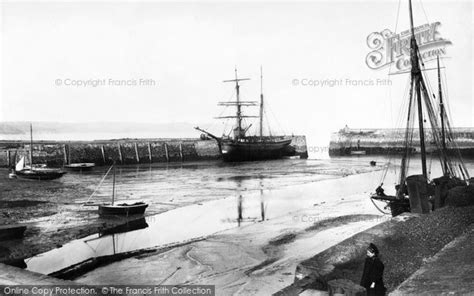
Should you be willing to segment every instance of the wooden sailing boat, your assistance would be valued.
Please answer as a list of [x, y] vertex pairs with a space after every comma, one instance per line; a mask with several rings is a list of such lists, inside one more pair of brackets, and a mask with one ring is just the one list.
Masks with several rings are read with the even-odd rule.
[[50, 168], [45, 165], [35, 165], [33, 162], [33, 133], [32, 126], [30, 123], [30, 165], [28, 166], [25, 165], [25, 159], [26, 158], [22, 157], [15, 167], [15, 175], [22, 178], [37, 180], [50, 180], [57, 179], [61, 177], [67, 173], [60, 169]]
[[[406, 211], [426, 213], [431, 210], [428, 200], [434, 200], [435, 205], [442, 206], [447, 188], [465, 184], [469, 178], [469, 174], [463, 162], [459, 151], [454, 141], [448, 117], [445, 111], [441, 86], [439, 59], [438, 63], [439, 113], [436, 109], [436, 104], [431, 98], [436, 96], [430, 94], [422, 72], [423, 64], [419, 59], [419, 51], [414, 31], [412, 7], [411, 0], [409, 0], [409, 9], [411, 34], [410, 47], [411, 67], [410, 76], [411, 74], [407, 123], [405, 131], [405, 152], [402, 158], [400, 174], [395, 196], [385, 195], [382, 184], [378, 187], [375, 194], [371, 196], [372, 199], [384, 201], [390, 206], [392, 215], [395, 216]], [[425, 136], [423, 110], [424, 105], [432, 130], [433, 139], [438, 148], [438, 155], [441, 165], [443, 176], [430, 181], [427, 169], [426, 159]], [[413, 136], [414, 109], [417, 109], [422, 175], [407, 176]], [[456, 151], [454, 157], [448, 151], [448, 142], [452, 147], [451, 151]]]
[[[109, 172], [113, 169], [112, 199], [110, 204], [94, 204], [87, 202], [83, 205], [92, 206], [98, 205], [98, 209], [99, 215], [103, 216], [112, 215], [118, 215], [125, 216], [143, 214], [148, 206], [148, 204], [142, 201], [130, 201], [132, 200], [116, 202], [115, 199], [116, 196], [115, 191], [115, 175], [116, 177], [115, 168], [115, 163], [109, 169], [103, 178], [101, 182], [98, 187], [107, 176]], [[89, 198], [89, 199], [94, 195], [95, 191]]]
[[86, 171], [90, 171], [95, 167], [95, 163], [71, 163], [70, 147], [68, 147], [67, 152], [68, 150], [67, 164], [63, 166], [68, 170], [75, 171], [83, 172]]
[[95, 163], [70, 163], [64, 166], [64, 167], [72, 171], [81, 171], [79, 172], [86, 171], [90, 171], [95, 167]]
[[[236, 118], [236, 123], [232, 130], [232, 136], [228, 136], [218, 137], [205, 130], [196, 127], [195, 129], [200, 131], [217, 141], [222, 156], [225, 161], [250, 161], [268, 159], [275, 159], [294, 155], [295, 151], [290, 145], [292, 140], [290, 137], [278, 136], [263, 136], [263, 129], [264, 104], [263, 89], [263, 76], [261, 71], [261, 89], [259, 109], [259, 116], [253, 116], [243, 115], [242, 111], [242, 107], [258, 106], [258, 102], [254, 101], [242, 101], [240, 98], [240, 81], [251, 80], [248, 78], [238, 78], [236, 68], [235, 71], [235, 79], [223, 81], [235, 83], [236, 97], [236, 101], [222, 102], [219, 103], [220, 106], [236, 106], [236, 115], [228, 116], [216, 117], [220, 119], [225, 119]], [[242, 122], [244, 118], [259, 118], [259, 134], [255, 136], [250, 136], [246, 135], [251, 126], [244, 127]]]

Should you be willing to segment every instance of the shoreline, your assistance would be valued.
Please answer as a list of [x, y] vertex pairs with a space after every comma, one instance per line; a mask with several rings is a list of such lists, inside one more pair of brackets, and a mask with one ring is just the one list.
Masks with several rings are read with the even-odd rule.
[[[293, 282], [295, 268], [299, 261], [311, 256], [317, 250], [321, 251], [369, 227], [386, 221], [386, 217], [380, 215], [363, 193], [350, 196], [332, 193], [339, 197], [326, 201], [328, 196], [320, 195], [319, 199], [313, 199], [310, 206], [254, 223], [246, 224], [216, 233], [201, 241], [168, 251], [164, 254], [131, 258], [98, 268], [76, 279], [75, 282], [82, 284], [114, 284], [130, 282], [145, 284], [152, 281], [167, 279], [167, 283], [196, 284], [215, 284], [218, 292], [225, 295], [234, 293], [246, 295], [258, 293], [268, 295]], [[338, 182], [351, 183], [370, 176], [362, 174], [336, 180], [325, 180], [333, 186]], [[169, 279], [166, 270], [173, 270], [179, 266], [179, 271]]]
[[[136, 281], [167, 279], [168, 283], [203, 284], [216, 284], [218, 291], [240, 294], [274, 293], [293, 283], [297, 264], [316, 254], [323, 254], [332, 248], [336, 248], [354, 236], [360, 235], [387, 222], [388, 217], [380, 215], [367, 197], [369, 181], [379, 174], [377, 168], [366, 169], [351, 163], [350, 168], [340, 168], [335, 175], [332, 167], [318, 166], [327, 175], [310, 183], [292, 185], [265, 190], [270, 213], [263, 221], [256, 221], [254, 215], [259, 214], [261, 195], [255, 190], [244, 189], [245, 205], [250, 209], [244, 209], [243, 224], [239, 227], [233, 227], [204, 236], [171, 244], [122, 253], [117, 258], [111, 257], [96, 258], [89, 262], [82, 262], [83, 270], [73, 276], [75, 283], [86, 284], [114, 284], [132, 278]], [[413, 232], [423, 238], [433, 232], [432, 225], [424, 229], [422, 223], [412, 223], [402, 232], [402, 238], [394, 236], [376, 243], [383, 251], [386, 265], [393, 266], [407, 258], [399, 253], [407, 246], [414, 261], [401, 269], [387, 269], [387, 284], [392, 290], [425, 262], [426, 258], [432, 256], [453, 239], [465, 225], [471, 225], [474, 220], [472, 209], [447, 207], [416, 219], [433, 223], [438, 227], [436, 243], [425, 241], [416, 247], [416, 234], [413, 240], [406, 240], [406, 236]], [[37, 237], [43, 235], [42, 240], [36, 242], [37, 249], [29, 249], [30, 252], [53, 249], [67, 242], [129, 222], [122, 219], [107, 221], [94, 218], [72, 228], [60, 224], [52, 231], [41, 234], [42, 229], [30, 229]], [[280, 212], [275, 209], [283, 200], [292, 202], [296, 196], [298, 200], [296, 209]], [[235, 204], [235, 197], [203, 200], [202, 203]], [[165, 210], [157, 216], [179, 208], [181, 214], [186, 213], [186, 206], [198, 205], [202, 202], [193, 202]], [[392, 254], [396, 260], [387, 256], [387, 248], [394, 248], [393, 242], [406, 241], [410, 243], [397, 243], [398, 249]], [[160, 273], [160, 268], [171, 270], [177, 266], [181, 267], [170, 279], [165, 272]], [[58, 187], [66, 184], [50, 182], [55, 186], [43, 188], [47, 192], [58, 193]], [[444, 214], [444, 224], [439, 227], [436, 217], [450, 210], [455, 214]], [[10, 247], [19, 254], [23, 251], [15, 245], [20, 241], [9, 241]], [[357, 273], [356, 264], [344, 265], [345, 270], [352, 270]], [[68, 184], [63, 190], [74, 191], [76, 184]], [[420, 252], [420, 248], [425, 245], [431, 248], [427, 253]], [[34, 240], [30, 237], [20, 242], [26, 245]], [[39, 203], [29, 209], [33, 211], [45, 204]], [[398, 226], [391, 230], [392, 235], [402, 227]], [[75, 206], [74, 200], [68, 200], [68, 206]], [[42, 221], [47, 222], [51, 216], [44, 216]], [[339, 166], [341, 162], [337, 160], [331, 164]], [[17, 201], [21, 204], [24, 197], [19, 196]], [[71, 218], [69, 226], [78, 221]], [[153, 219], [156, 212], [146, 216]], [[73, 275], [75, 266], [69, 266], [71, 271]], [[69, 218], [66, 211], [61, 217]], [[142, 266], [136, 271], [132, 266]], [[201, 204], [195, 211], [202, 211]], [[231, 257], [242, 258], [228, 261]], [[225, 219], [236, 218], [232, 215]], [[347, 176], [348, 171], [354, 174]], [[146, 278], [151, 274], [153, 278]]]
[[276, 295], [287, 295], [284, 293], [299, 293], [305, 290], [315, 291], [327, 289], [327, 282], [337, 279], [346, 279], [358, 284], [361, 276], [365, 257], [365, 251], [369, 242], [373, 242], [379, 249], [381, 259], [385, 266], [384, 275], [384, 282], [388, 293], [393, 292], [428, 262], [453, 241], [467, 233], [474, 226], [474, 205], [465, 207], [446, 207], [425, 215], [406, 213], [365, 231], [361, 232], [334, 246], [303, 261], [298, 265], [297, 272], [301, 278], [278, 292]]
[[[130, 219], [118, 218], [104, 218], [98, 217], [97, 212], [89, 207], [82, 207], [79, 202], [84, 200], [83, 196], [87, 196], [91, 194], [96, 183], [95, 178], [100, 178], [100, 175], [79, 175], [88, 179], [84, 181], [62, 182], [36, 182], [28, 180], [9, 180], [6, 176], [8, 170], [0, 168], [0, 183], [8, 184], [0, 201], [0, 207], [6, 209], [0, 221], [7, 225], [20, 223], [28, 226], [23, 239], [5, 241], [0, 249], [0, 262], [27, 258], [59, 247], [73, 240], [82, 238], [129, 222], [136, 217]], [[220, 200], [229, 197], [230, 191], [227, 195], [217, 196], [213, 198], [199, 198], [192, 201], [181, 200], [177, 201], [152, 202], [160, 206], [156, 209], [150, 208], [144, 217], [150, 217], [168, 212], [168, 211], [213, 200]], [[310, 182], [304, 184], [312, 184], [327, 180], [334, 180], [344, 178], [345, 176], [371, 172], [378, 168], [340, 168], [336, 170], [330, 165], [319, 168], [321, 175]], [[255, 194], [258, 190], [254, 188], [243, 188], [244, 194]], [[290, 185], [286, 184], [274, 190], [286, 190], [300, 184]], [[34, 185], [31, 189], [29, 184]]]

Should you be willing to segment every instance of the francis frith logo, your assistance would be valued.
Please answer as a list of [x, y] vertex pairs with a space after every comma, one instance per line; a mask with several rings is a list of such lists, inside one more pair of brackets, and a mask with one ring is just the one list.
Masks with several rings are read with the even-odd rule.
[[[410, 45], [411, 33], [409, 29], [398, 34], [393, 33], [388, 28], [380, 32], [373, 32], [367, 38], [367, 45], [372, 50], [366, 57], [366, 63], [369, 68], [376, 70], [386, 67], [392, 64], [392, 72], [403, 72], [410, 69]], [[449, 40], [442, 38], [439, 29], [442, 23], [438, 22], [424, 24], [414, 28], [415, 35], [420, 53], [421, 60], [426, 63], [432, 60], [436, 60], [437, 56], [446, 56], [446, 47], [453, 44]]]

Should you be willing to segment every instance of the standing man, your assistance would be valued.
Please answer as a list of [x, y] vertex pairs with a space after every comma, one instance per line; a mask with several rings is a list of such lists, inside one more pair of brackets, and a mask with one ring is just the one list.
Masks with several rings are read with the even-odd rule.
[[368, 296], [381, 296], [385, 295], [386, 289], [383, 282], [383, 277], [384, 265], [381, 261], [378, 256], [379, 252], [377, 247], [371, 242], [367, 250], [367, 257], [365, 261], [363, 273], [360, 285], [366, 288]]

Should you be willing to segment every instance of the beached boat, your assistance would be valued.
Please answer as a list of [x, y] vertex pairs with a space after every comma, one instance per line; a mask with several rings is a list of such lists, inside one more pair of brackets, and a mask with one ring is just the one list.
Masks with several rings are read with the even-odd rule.
[[[376, 189], [376, 193], [371, 195], [371, 199], [386, 202], [391, 211], [392, 217], [407, 211], [419, 213], [427, 213], [432, 210], [443, 206], [447, 194], [447, 190], [456, 186], [466, 186], [470, 177], [454, 139], [450, 123], [443, 100], [443, 95], [440, 71], [439, 56], [437, 65], [438, 75], [438, 104], [434, 92], [429, 89], [429, 83], [425, 83], [424, 63], [420, 63], [420, 56], [415, 34], [411, 0], [409, 0], [409, 7], [411, 38], [410, 45], [411, 67], [410, 91], [408, 98], [408, 112], [404, 140], [405, 152], [401, 160], [401, 167], [395, 195], [386, 195], [382, 187], [386, 172], [379, 187]], [[427, 155], [425, 147], [425, 120], [423, 112], [425, 108], [432, 131], [434, 142], [438, 148], [436, 155], [439, 159], [443, 175], [438, 178], [430, 179], [426, 161]], [[407, 176], [410, 159], [413, 149], [413, 139], [415, 114], [418, 118], [418, 124], [422, 173], [417, 175]], [[455, 151], [455, 153], [448, 153], [448, 151]]]
[[33, 164], [33, 133], [32, 126], [30, 123], [30, 164], [28, 167], [25, 163], [25, 157], [22, 157], [18, 163], [16, 164], [14, 172], [9, 175], [10, 178], [14, 178], [14, 174], [15, 175], [22, 178], [36, 180], [52, 180], [57, 179], [61, 177], [67, 173], [60, 169], [47, 167], [47, 165], [43, 164]]
[[82, 172], [85, 171], [90, 171], [95, 167], [95, 163], [71, 163], [63, 166], [65, 167], [65, 168], [72, 171], [78, 171]]
[[[236, 115], [216, 117], [219, 119], [236, 119], [236, 123], [231, 132], [232, 136], [226, 136], [218, 137], [207, 131], [198, 127], [194, 128], [217, 141], [219, 149], [224, 161], [252, 161], [270, 159], [276, 159], [295, 155], [295, 148], [290, 146], [293, 138], [284, 136], [263, 136], [264, 103], [263, 90], [261, 86], [260, 103], [253, 101], [242, 101], [240, 97], [240, 88], [239, 81], [250, 80], [247, 78], [238, 79], [237, 70], [235, 70], [235, 79], [231, 80], [226, 80], [223, 82], [231, 82], [235, 83], [236, 97], [235, 101], [220, 102], [219, 105], [226, 107], [236, 107]], [[243, 120], [246, 118], [259, 118], [259, 130], [258, 135], [248, 136], [247, 133], [252, 124], [248, 124], [245, 128]], [[243, 115], [242, 111], [242, 107], [259, 106], [259, 116], [255, 116]], [[261, 83], [263, 78], [261, 74]]]
[[67, 173], [60, 170], [61, 169], [45, 168], [35, 168], [31, 169], [28, 168], [18, 171], [15, 172], [15, 175], [21, 178], [29, 179], [34, 180], [52, 180], [57, 179], [63, 176], [63, 175]]
[[[115, 190], [115, 181], [116, 177], [115, 168], [115, 163], [108, 170], [98, 186], [99, 187], [107, 176], [111, 170], [113, 171], [112, 196], [110, 204], [95, 204], [87, 202], [83, 205], [90, 206], [98, 206], [98, 211], [101, 216], [115, 215], [124, 216], [144, 214], [145, 211], [148, 206], [148, 204], [142, 201], [130, 200], [115, 202], [116, 195]], [[89, 198], [90, 200], [94, 194], [98, 190], [96, 189]]]
[[127, 216], [132, 215], [143, 214], [148, 206], [149, 205], [141, 201], [132, 202], [128, 201], [109, 205], [99, 205], [99, 215], [123, 215]]
[[70, 146], [66, 146], [68, 147], [67, 152], [67, 164], [64, 165], [64, 168], [70, 171], [76, 171], [81, 172], [90, 171], [95, 167], [95, 163], [86, 163], [82, 162], [78, 163], [71, 163], [71, 159]]
[[139, 217], [141, 218], [131, 220], [127, 220], [126, 223], [110, 228], [108, 228], [104, 229], [99, 232], [99, 237], [101, 237], [107, 235], [117, 234], [124, 233], [149, 227], [145, 217]]

